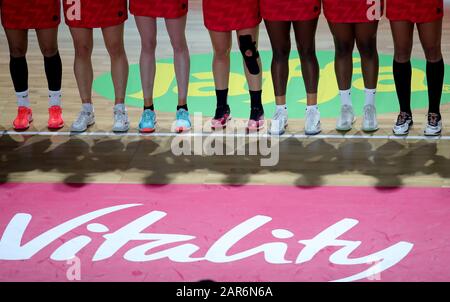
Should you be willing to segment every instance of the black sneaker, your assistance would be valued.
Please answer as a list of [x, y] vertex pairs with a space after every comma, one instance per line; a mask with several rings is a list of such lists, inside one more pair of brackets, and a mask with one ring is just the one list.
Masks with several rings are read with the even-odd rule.
[[264, 115], [264, 111], [263, 107], [252, 107], [251, 109], [250, 118], [248, 123], [247, 130], [248, 132], [257, 131], [258, 131], [264, 128], [265, 124]]
[[401, 136], [406, 135], [408, 134], [410, 129], [413, 125], [413, 121], [412, 117], [409, 113], [405, 112], [401, 112], [398, 116], [397, 122], [393, 128], [393, 133], [396, 135]]
[[436, 113], [429, 113], [428, 115], [428, 119], [427, 124], [424, 131], [425, 136], [438, 136], [441, 134], [442, 130], [442, 122], [441, 115]]
[[231, 120], [231, 113], [229, 105], [224, 105], [226, 106], [221, 106], [216, 108], [215, 116], [214, 117], [211, 122], [211, 126], [213, 130], [226, 128], [228, 121]]

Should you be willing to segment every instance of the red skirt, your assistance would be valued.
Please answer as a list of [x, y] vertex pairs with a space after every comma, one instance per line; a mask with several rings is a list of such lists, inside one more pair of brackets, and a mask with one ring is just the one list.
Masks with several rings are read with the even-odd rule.
[[[323, 0], [323, 6], [324, 14], [327, 20], [332, 23], [366, 23], [376, 21], [378, 20], [368, 13], [373, 12], [375, 8], [379, 11], [380, 18], [383, 12], [383, 6], [384, 1], [380, 0], [378, 6], [374, 8], [374, 4], [367, 4], [367, 0]], [[414, 1], [416, 0], [409, 0]]]
[[64, 5], [64, 11], [66, 23], [69, 27], [86, 28], [103, 28], [123, 24], [128, 17], [127, 0], [80, 0], [81, 7], [76, 7], [76, 4], [71, 5], [67, 4], [67, 1], [63, 1]]
[[188, 11], [188, 0], [130, 0], [130, 11], [133, 15], [138, 16], [143, 16], [155, 18], [162, 17], [160, 18], [174, 19], [179, 18], [186, 15]]
[[60, 0], [1, 0], [1, 19], [3, 27], [7, 29], [41, 29], [56, 28], [60, 23]]
[[394, 21], [409, 21], [415, 23], [426, 23], [431, 22], [442, 19], [444, 14], [443, 0], [416, 0], [412, 1], [406, 0], [387, 0], [387, 16], [389, 20]]
[[259, 9], [259, 0], [203, 0], [203, 6], [204, 22], [207, 29], [214, 31], [228, 32], [229, 31], [252, 28], [260, 24], [261, 20]]
[[320, 0], [260, 0], [260, 4], [261, 14], [262, 18], [269, 21], [306, 21], [316, 19], [319, 17], [321, 10], [321, 4]]

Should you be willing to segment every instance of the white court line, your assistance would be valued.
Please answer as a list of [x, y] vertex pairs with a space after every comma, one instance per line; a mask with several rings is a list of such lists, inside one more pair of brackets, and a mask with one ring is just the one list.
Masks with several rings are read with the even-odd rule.
[[[192, 133], [186, 133], [180, 134], [167, 132], [169, 133], [160, 132], [162, 133], [143, 134], [136, 132], [119, 133], [109, 132], [85, 132], [81, 133], [65, 132], [44, 132], [46, 131], [38, 132], [20, 132], [4, 130], [0, 132], [0, 136], [6, 135], [13, 136], [74, 136], [103, 137], [109, 136], [114, 137], [175, 137], [179, 136], [184, 137], [214, 137], [214, 136], [227, 138], [234, 137], [252, 137], [269, 138], [273, 136], [266, 134], [254, 134], [232, 133], [216, 133], [212, 132]], [[334, 134], [325, 135], [327, 134], [311, 136], [300, 134], [284, 134], [278, 138], [289, 139], [289, 138], [304, 139], [345, 139], [358, 140], [362, 139], [375, 140], [427, 140], [450, 141], [450, 136], [438, 136], [434, 137], [418, 136], [405, 136], [383, 135], [344, 135]]]

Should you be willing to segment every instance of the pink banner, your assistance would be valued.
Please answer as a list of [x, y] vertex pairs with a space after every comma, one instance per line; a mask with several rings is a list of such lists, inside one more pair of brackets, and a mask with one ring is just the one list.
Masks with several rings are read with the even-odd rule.
[[450, 188], [417, 188], [383, 189], [360, 187], [323, 187], [311, 188], [284, 186], [163, 185], [159, 186], [143, 185], [90, 184], [76, 187], [59, 184], [3, 184], [0, 190], [0, 281], [198, 281], [203, 280], [226, 281], [450, 281]]

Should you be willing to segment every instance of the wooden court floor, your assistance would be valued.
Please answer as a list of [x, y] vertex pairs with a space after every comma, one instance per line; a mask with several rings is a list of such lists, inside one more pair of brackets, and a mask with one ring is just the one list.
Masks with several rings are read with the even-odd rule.
[[[94, 95], [97, 123], [89, 130], [98, 134], [90, 136], [65, 136], [80, 107], [75, 79], [72, 72], [73, 50], [68, 29], [63, 24], [60, 28], [60, 50], [64, 66], [64, 116], [67, 124], [60, 135], [0, 133], [0, 182], [62, 182], [74, 185], [85, 183], [138, 183], [161, 184], [179, 183], [198, 184], [276, 184], [313, 186], [338, 185], [393, 187], [407, 186], [450, 187], [450, 104], [443, 105], [444, 131], [442, 140], [427, 140], [421, 137], [425, 120], [425, 110], [416, 110], [416, 125], [408, 140], [390, 139], [392, 124], [396, 117], [396, 113], [383, 114], [379, 116], [381, 126], [375, 137], [361, 137], [359, 118], [354, 131], [349, 132], [345, 138], [336, 138], [335, 119], [323, 119], [324, 136], [315, 138], [287, 137], [281, 139], [278, 165], [263, 168], [260, 164], [263, 155], [249, 156], [209, 156], [205, 155], [175, 156], [170, 149], [174, 136], [123, 136], [101, 135], [97, 133], [110, 131], [112, 120], [112, 107], [110, 102], [98, 95]], [[31, 31], [28, 57], [32, 100], [35, 121], [29, 131], [36, 132], [46, 131], [47, 107], [47, 92], [42, 59], [35, 36]], [[11, 123], [16, 111], [15, 99], [8, 70], [9, 57], [5, 35], [0, 31], [0, 131], [12, 130]], [[191, 54], [211, 53], [210, 41], [201, 16], [200, 1], [192, 0], [187, 32]], [[126, 47], [130, 64], [137, 64], [140, 50], [138, 34], [132, 16], [126, 24]], [[96, 76], [109, 71], [109, 63], [100, 33], [96, 30], [93, 62]], [[393, 54], [392, 40], [388, 24], [385, 20], [380, 24], [379, 39], [379, 52], [385, 54]], [[325, 19], [321, 17], [317, 38], [317, 50], [333, 50], [333, 45]], [[159, 20], [158, 58], [170, 57], [171, 49], [163, 23]], [[450, 63], [450, 12], [448, 8], [444, 23], [443, 49], [444, 59]], [[159, 132], [169, 134], [173, 113], [159, 113]], [[130, 107], [131, 133], [135, 132], [142, 109]], [[289, 134], [303, 134], [303, 120], [295, 119], [290, 121]], [[261, 25], [260, 50], [271, 50], [265, 28]], [[424, 58], [416, 35], [413, 57]]]

